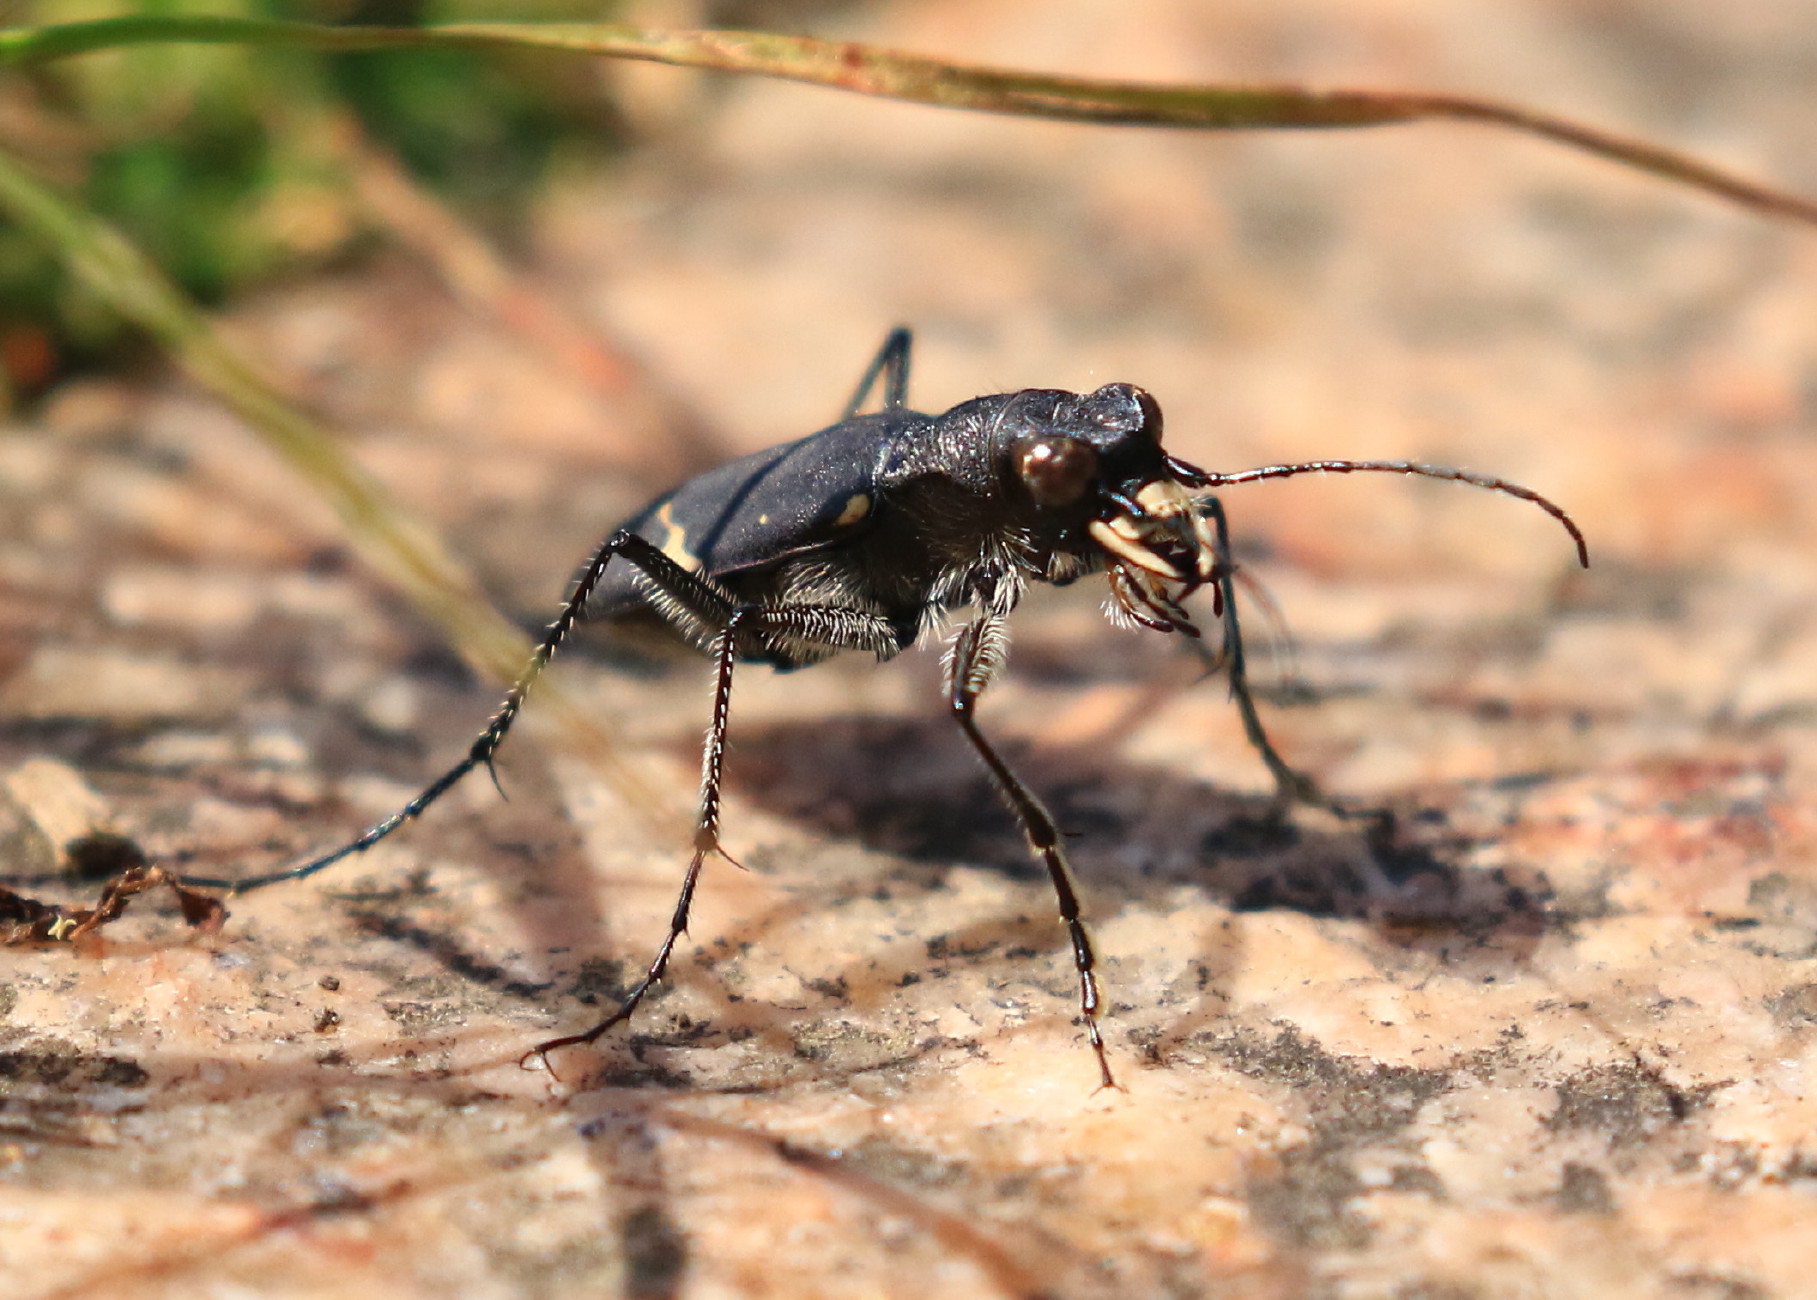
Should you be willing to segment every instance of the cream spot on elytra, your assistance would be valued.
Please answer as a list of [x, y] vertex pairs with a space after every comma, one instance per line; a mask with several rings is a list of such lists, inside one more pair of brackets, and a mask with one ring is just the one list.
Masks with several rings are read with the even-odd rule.
[[854, 495], [847, 500], [841, 513], [834, 522], [834, 528], [847, 527], [860, 521], [870, 512], [872, 502], [869, 495], [860, 493]]
[[660, 547], [661, 552], [690, 572], [698, 572], [702, 566], [700, 559], [689, 549], [685, 528], [674, 521], [672, 514], [673, 502], [660, 506], [655, 520], [663, 527], [664, 535]]

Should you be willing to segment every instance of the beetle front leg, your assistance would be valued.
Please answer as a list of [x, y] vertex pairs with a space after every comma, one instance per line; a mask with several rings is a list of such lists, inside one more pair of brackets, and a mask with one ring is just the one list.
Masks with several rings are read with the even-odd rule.
[[988, 769], [997, 788], [1017, 820], [1033, 852], [1046, 865], [1057, 900], [1060, 919], [1067, 928], [1079, 981], [1081, 1015], [1101, 1073], [1101, 1088], [1117, 1087], [1109, 1065], [1099, 1025], [1100, 996], [1095, 973], [1096, 955], [1082, 916], [1076, 879], [1062, 849], [1059, 829], [1041, 801], [1015, 774], [979, 730], [974, 715], [977, 698], [1001, 666], [1007, 641], [1007, 624], [1002, 614], [987, 611], [961, 630], [953, 644], [949, 662], [948, 703], [954, 719]]
[[1228, 523], [1220, 500], [1206, 497], [1199, 506], [1215, 527], [1218, 575], [1215, 581], [1221, 598], [1224, 641], [1221, 656], [1228, 675], [1230, 695], [1237, 708], [1246, 737], [1275, 780], [1278, 800], [1283, 804], [1301, 803], [1347, 818], [1352, 812], [1324, 793], [1312, 778], [1292, 767], [1276, 750], [1262, 723], [1249, 682], [1234, 588], [1235, 566], [1231, 560]]

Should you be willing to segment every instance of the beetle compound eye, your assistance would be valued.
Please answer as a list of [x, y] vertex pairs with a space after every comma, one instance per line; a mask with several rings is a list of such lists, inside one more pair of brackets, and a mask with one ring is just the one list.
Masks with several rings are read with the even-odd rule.
[[1086, 443], [1070, 438], [1035, 438], [1021, 441], [1015, 450], [1017, 472], [1037, 504], [1046, 507], [1070, 505], [1080, 500], [1097, 473], [1098, 459], [1095, 450]]

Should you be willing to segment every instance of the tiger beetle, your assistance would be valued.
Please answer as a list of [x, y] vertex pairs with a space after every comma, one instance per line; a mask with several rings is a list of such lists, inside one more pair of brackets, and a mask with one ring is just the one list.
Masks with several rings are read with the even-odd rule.
[[[462, 759], [401, 808], [343, 846], [287, 870], [241, 880], [188, 877], [185, 885], [242, 892], [313, 875], [380, 842], [420, 814], [475, 768], [491, 766], [533, 683], [578, 623], [650, 612], [716, 665], [692, 851], [667, 933], [643, 974], [612, 1014], [584, 1032], [551, 1039], [526, 1052], [523, 1062], [596, 1039], [630, 1017], [665, 971], [686, 924], [703, 864], [720, 850], [722, 772], [734, 669], [743, 662], [795, 670], [853, 649], [887, 661], [927, 636], [951, 609], [976, 610], [949, 640], [944, 671], [946, 708], [987, 771], [1052, 882], [1075, 960], [1083, 1024], [1105, 1087], [1114, 1083], [1100, 1028], [1095, 952], [1080, 910], [1079, 892], [1053, 817], [979, 729], [977, 699], [1003, 667], [1009, 642], [1008, 617], [1030, 583], [1064, 584], [1103, 571], [1112, 621], [1193, 639], [1208, 662], [1223, 667], [1248, 740], [1275, 779], [1279, 801], [1345, 811], [1281, 758], [1262, 726], [1246, 674], [1226, 517], [1211, 489], [1314, 472], [1385, 472], [1458, 481], [1530, 501], [1561, 521], [1587, 567], [1585, 538], [1566, 512], [1536, 492], [1496, 477], [1414, 462], [1321, 460], [1222, 473], [1197, 468], [1163, 450], [1161, 410], [1149, 392], [1116, 382], [1086, 394], [1036, 389], [977, 397], [936, 416], [906, 406], [912, 334], [900, 327], [889, 334], [837, 423], [805, 438], [750, 455], [693, 478], [649, 504], [606, 538], [579, 572], [568, 597], [494, 716]], [[1207, 653], [1184, 601], [1203, 589], [1222, 628], [1221, 651]], [[880, 383], [881, 410], [858, 414]]]

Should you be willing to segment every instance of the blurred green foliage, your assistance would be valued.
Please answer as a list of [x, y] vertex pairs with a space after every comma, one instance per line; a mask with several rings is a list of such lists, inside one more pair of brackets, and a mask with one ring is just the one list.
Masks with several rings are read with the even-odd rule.
[[[366, 221], [346, 176], [348, 122], [471, 220], [506, 229], [558, 160], [609, 154], [621, 133], [593, 66], [532, 51], [506, 56], [430, 51], [321, 55], [300, 51], [169, 44], [96, 54], [13, 74], [0, 84], [0, 142], [129, 237], [198, 300], [211, 305], [262, 277], [343, 257], [360, 245]], [[59, 270], [54, 256], [15, 227], [0, 224], [0, 363], [14, 392], [37, 390], [71, 367], [110, 357], [132, 337], [112, 312]], [[12, 24], [47, 24], [129, 14], [194, 14], [400, 26], [509, 17], [514, 20], [598, 20], [612, 16], [598, 0], [325, 0], [26, 0], [3, 11]]]

